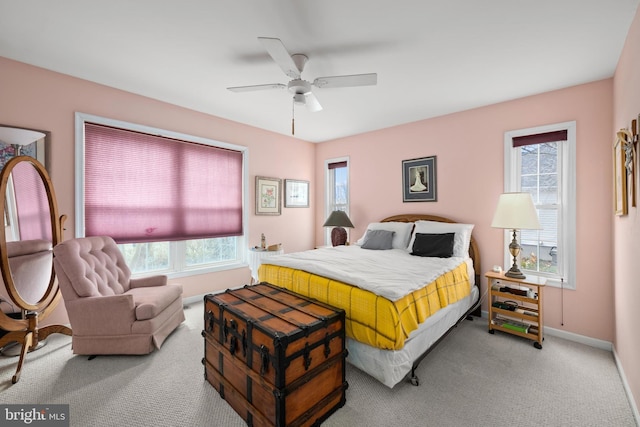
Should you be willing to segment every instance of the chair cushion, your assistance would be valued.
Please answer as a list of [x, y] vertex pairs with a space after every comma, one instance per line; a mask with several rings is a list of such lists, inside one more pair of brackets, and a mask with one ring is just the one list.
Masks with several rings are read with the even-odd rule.
[[147, 320], [155, 317], [170, 305], [174, 301], [182, 295], [182, 286], [179, 284], [168, 284], [164, 286], [150, 287], [144, 287], [131, 289], [124, 294], [133, 295], [135, 310], [136, 320]]

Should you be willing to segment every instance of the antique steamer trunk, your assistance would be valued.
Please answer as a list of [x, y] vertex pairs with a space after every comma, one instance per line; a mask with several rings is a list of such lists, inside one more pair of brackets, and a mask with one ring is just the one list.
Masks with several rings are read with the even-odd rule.
[[205, 296], [203, 336], [205, 340], [205, 378], [250, 426], [304, 426], [317, 425], [345, 404], [345, 359], [347, 352], [345, 348], [345, 312], [267, 283], [260, 284]]

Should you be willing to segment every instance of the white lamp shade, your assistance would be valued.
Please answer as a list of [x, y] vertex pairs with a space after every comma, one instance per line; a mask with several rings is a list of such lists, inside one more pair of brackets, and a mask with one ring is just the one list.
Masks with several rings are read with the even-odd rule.
[[491, 226], [495, 228], [512, 229], [541, 229], [536, 210], [530, 193], [520, 192], [516, 193], [507, 193], [501, 194], [498, 203]]
[[28, 145], [46, 136], [44, 133], [26, 129], [15, 128], [9, 127], [4, 127], [0, 126], [0, 142], [7, 144], [14, 145]]

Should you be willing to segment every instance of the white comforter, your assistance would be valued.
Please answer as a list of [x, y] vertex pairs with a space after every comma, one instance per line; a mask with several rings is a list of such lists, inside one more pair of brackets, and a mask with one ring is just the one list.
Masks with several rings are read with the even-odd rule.
[[403, 249], [378, 250], [363, 249], [357, 245], [326, 248], [281, 255], [273, 256], [263, 260], [263, 264], [270, 264], [303, 270], [310, 273], [347, 283], [372, 292], [393, 301], [397, 300], [412, 292], [425, 286], [444, 273], [453, 269], [466, 260], [462, 258], [436, 258], [413, 256]]

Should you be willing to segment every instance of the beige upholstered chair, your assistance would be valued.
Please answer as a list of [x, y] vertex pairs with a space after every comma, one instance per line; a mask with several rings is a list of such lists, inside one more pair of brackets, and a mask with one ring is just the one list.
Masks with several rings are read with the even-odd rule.
[[65, 241], [54, 247], [54, 265], [73, 332], [72, 339], [73, 352], [77, 354], [93, 355], [106, 354], [147, 354], [160, 347], [169, 334], [185, 320], [182, 299], [182, 285], [168, 284], [166, 276], [155, 276], [131, 280], [131, 272], [114, 240], [109, 237], [88, 237]]

